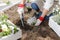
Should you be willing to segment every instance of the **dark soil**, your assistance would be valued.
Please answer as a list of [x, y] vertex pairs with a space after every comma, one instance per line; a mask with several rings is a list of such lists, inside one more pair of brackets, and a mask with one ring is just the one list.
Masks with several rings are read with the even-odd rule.
[[38, 27], [34, 27], [33, 25], [33, 27], [25, 23], [25, 26], [23, 28], [20, 24], [22, 23], [20, 23], [17, 25], [20, 26], [20, 27], [23, 31], [23, 35], [21, 40], [60, 40], [60, 39], [52, 29], [48, 26], [48, 22], [46, 21], [45, 21]]

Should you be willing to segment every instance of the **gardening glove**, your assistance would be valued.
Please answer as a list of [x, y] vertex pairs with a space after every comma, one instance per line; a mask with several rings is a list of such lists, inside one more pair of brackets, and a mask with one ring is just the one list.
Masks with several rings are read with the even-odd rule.
[[44, 18], [40, 16], [37, 20], [36, 24], [35, 25], [35, 26], [39, 26], [44, 19]]
[[32, 23], [36, 22], [36, 17], [34, 17], [36, 16], [32, 17], [27, 20], [27, 24], [32, 25]]
[[19, 13], [20, 17], [22, 17], [22, 15], [24, 12], [24, 4], [20, 4], [19, 3], [17, 12]]

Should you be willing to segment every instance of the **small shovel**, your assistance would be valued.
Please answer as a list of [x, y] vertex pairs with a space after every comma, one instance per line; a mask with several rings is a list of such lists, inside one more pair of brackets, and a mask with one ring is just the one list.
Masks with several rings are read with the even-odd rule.
[[21, 13], [20, 17], [23, 28], [24, 26], [24, 15], [22, 14]]

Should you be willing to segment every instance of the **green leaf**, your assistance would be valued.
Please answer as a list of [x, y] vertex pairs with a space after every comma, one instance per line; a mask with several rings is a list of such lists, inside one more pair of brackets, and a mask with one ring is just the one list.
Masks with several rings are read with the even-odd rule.
[[3, 35], [3, 32], [0, 32], [0, 37], [4, 36]]
[[19, 31], [15, 26], [14, 30], [14, 34]]
[[7, 1], [9, 2], [5, 3], [9, 5], [10, 3], [10, 1]]
[[8, 18], [8, 16], [4, 14], [1, 16], [0, 17], [0, 21], [7, 20]]
[[57, 15], [52, 18], [52, 19], [60, 25], [60, 14]]

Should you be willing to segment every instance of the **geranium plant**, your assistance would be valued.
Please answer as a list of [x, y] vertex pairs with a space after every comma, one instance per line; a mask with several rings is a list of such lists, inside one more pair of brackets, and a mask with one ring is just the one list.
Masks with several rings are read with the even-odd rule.
[[0, 15], [0, 37], [9, 36], [7, 35], [14, 34], [19, 31], [16, 26], [16, 25], [11, 24], [8, 20], [8, 16], [4, 14]]
[[52, 11], [53, 15], [55, 15], [60, 14], [60, 9], [58, 5], [56, 5], [53, 9], [53, 13]]
[[53, 8], [53, 15], [55, 15], [53, 18], [53, 20], [59, 24], [60, 26], [60, 8], [58, 6], [57, 4], [55, 8]]

